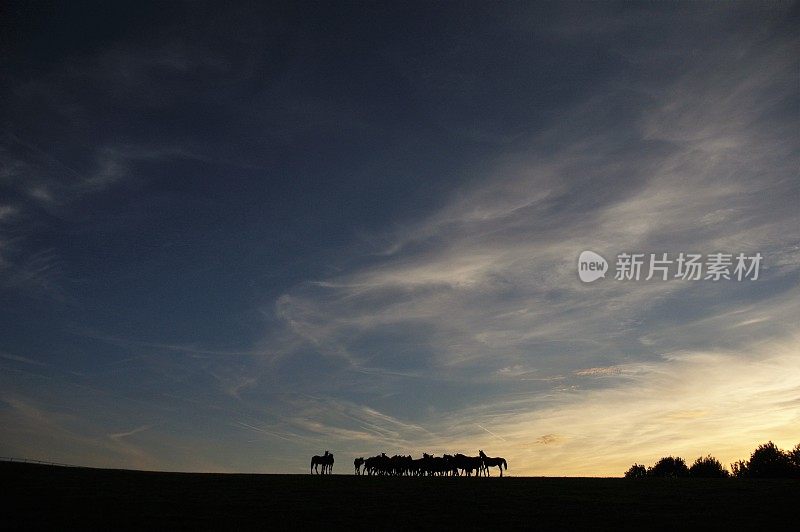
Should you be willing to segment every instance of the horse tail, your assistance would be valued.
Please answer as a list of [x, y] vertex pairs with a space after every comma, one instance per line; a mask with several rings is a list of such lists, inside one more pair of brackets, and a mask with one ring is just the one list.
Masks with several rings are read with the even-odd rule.
[[505, 470], [507, 470], [507, 463], [505, 459], [502, 459], [502, 465], [503, 465]]

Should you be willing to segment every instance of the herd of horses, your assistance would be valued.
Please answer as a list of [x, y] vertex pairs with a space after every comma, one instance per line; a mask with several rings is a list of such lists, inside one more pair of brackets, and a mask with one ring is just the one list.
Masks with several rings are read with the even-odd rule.
[[[424, 453], [422, 458], [415, 459], [410, 456], [395, 455], [390, 457], [383, 453], [379, 455], [367, 458], [361, 457], [354, 459], [354, 471], [356, 475], [420, 476], [470, 476], [474, 473], [476, 477], [481, 475], [490, 476], [489, 469], [496, 466], [499, 470], [501, 478], [507, 467], [507, 462], [505, 458], [499, 457], [489, 457], [481, 449], [478, 456], [467, 456], [459, 453], [454, 455], [445, 454], [438, 457]], [[326, 450], [324, 455], [311, 457], [311, 474], [331, 474], [334, 461], [333, 454]], [[318, 466], [322, 466], [321, 473]]]

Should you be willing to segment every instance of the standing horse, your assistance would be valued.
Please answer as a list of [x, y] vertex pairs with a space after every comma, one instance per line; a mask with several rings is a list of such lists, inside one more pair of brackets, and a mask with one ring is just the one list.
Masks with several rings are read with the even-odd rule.
[[327, 456], [325, 457], [325, 461], [323, 464], [323, 474], [325, 473], [330, 474], [332, 473], [332, 469], [334, 462], [334, 458], [333, 454], [326, 451]]
[[[311, 474], [317, 473], [318, 474], [322, 474], [331, 473], [334, 461], [333, 454], [326, 450], [323, 456], [316, 455], [312, 457], [311, 462]], [[319, 466], [323, 466], [320, 473]]]
[[505, 459], [501, 457], [490, 457], [486, 456], [482, 450], [479, 450], [479, 455], [482, 461], [483, 467], [485, 468], [486, 476], [490, 476], [489, 471], [489, 467], [497, 467], [500, 471], [500, 475], [502, 478], [504, 467], [507, 471], [507, 463]]
[[457, 453], [454, 458], [457, 469], [461, 469], [466, 476], [471, 476], [472, 472], [475, 471], [477, 479], [483, 469], [483, 462], [481, 456], [474, 457], [466, 456], [460, 453]]
[[361, 474], [361, 469], [362, 465], [364, 465], [365, 460], [363, 457], [359, 457], [354, 459], [354, 468], [356, 476]]

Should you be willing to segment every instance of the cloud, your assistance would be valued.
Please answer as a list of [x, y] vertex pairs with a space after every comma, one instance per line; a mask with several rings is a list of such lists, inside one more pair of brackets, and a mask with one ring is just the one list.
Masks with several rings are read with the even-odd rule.
[[548, 445], [559, 442], [562, 439], [558, 435], [554, 434], [546, 434], [539, 437], [536, 441], [536, 443], [544, 445]]
[[[648, 335], [641, 319], [684, 298], [692, 286], [684, 283], [605, 284], [588, 290], [575, 281], [574, 260], [581, 249], [620, 251], [761, 251], [787, 270], [767, 272], [774, 279], [798, 272], [783, 256], [798, 246], [781, 228], [799, 222], [795, 208], [774, 199], [795, 195], [798, 187], [792, 177], [798, 159], [781, 132], [789, 123], [765, 123], [766, 114], [791, 95], [792, 85], [787, 83], [789, 41], [772, 47], [753, 45], [742, 52], [715, 47], [674, 82], [654, 89], [646, 83], [632, 87], [650, 98], [629, 124], [604, 124], [580, 106], [559, 125], [530, 139], [531, 149], [502, 157], [489, 174], [453, 194], [443, 208], [427, 218], [397, 227], [390, 235], [376, 236], [378, 259], [329, 279], [315, 280], [280, 297], [277, 313], [300, 337], [357, 367], [370, 359], [345, 339], [393, 326], [408, 328], [429, 341], [428, 358], [433, 367], [492, 364], [498, 373], [526, 364], [526, 357], [542, 343], [590, 346], [606, 351], [611, 342], [636, 332]], [[563, 140], [554, 150], [543, 153], [534, 147], [553, 137]], [[703, 289], [708, 292], [736, 292], [738, 287], [724, 286]], [[757, 77], [747, 75], [752, 65], [759, 65]], [[736, 71], [726, 70], [736, 56]]]
[[[481, 446], [507, 458], [514, 475], [620, 475], [633, 461], [651, 463], [663, 455], [674, 454], [690, 459], [710, 452], [726, 463], [746, 456], [757, 444], [770, 438], [784, 446], [794, 445], [797, 434], [794, 428], [800, 419], [797, 397], [800, 392], [800, 379], [792, 369], [800, 362], [800, 344], [797, 337], [753, 345], [743, 352], [693, 351], [671, 354], [656, 361], [635, 363], [620, 375], [618, 386], [592, 389], [571, 388], [553, 392], [514, 395], [464, 409], [442, 410], [425, 417], [419, 424], [408, 424], [373, 409], [329, 396], [293, 399], [289, 411], [295, 414], [266, 431], [267, 435], [294, 440], [311, 449], [323, 445], [347, 454], [362, 455], [381, 451], [417, 454], [434, 450], [438, 452], [472, 452]], [[543, 434], [535, 440], [531, 446], [531, 434]]]
[[[797, 340], [784, 344], [778, 342], [743, 356], [737, 353], [687, 353], [682, 358], [641, 366], [638, 375], [617, 387], [566, 394], [555, 405], [537, 410], [532, 400], [533, 411], [494, 418], [493, 425], [504, 427], [504, 437], [509, 440], [508, 453], [524, 472], [539, 474], [563, 474], [619, 475], [634, 461], [653, 462], [662, 455], [679, 454], [688, 459], [710, 452], [726, 463], [745, 456], [759, 443], [773, 438], [785, 446], [794, 445], [797, 434], [792, 427], [800, 418], [797, 402], [794, 398], [800, 390], [800, 383], [789, 369], [798, 363], [800, 352]], [[569, 439], [554, 451], [528, 450], [525, 443], [530, 433], [553, 427]], [[543, 438], [538, 443], [551, 443]]]
[[48, 364], [25, 357], [23, 357], [3, 352], [0, 352], [0, 358], [1, 358], [15, 362], [18, 362], [30, 365], [46, 367]]
[[136, 434], [142, 432], [151, 428], [151, 425], [142, 425], [144, 426], [137, 427], [133, 429], [126, 431], [109, 434], [107, 436], [113, 440], [119, 440]]
[[592, 377], [597, 376], [613, 376], [621, 374], [621, 368], [614, 366], [609, 367], [600, 367], [588, 368], [576, 371], [575, 374], [579, 376], [588, 376]]

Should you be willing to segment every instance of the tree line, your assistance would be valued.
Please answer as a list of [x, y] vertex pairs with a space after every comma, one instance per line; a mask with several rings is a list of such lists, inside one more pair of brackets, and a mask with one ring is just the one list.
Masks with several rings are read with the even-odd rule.
[[800, 478], [800, 443], [789, 451], [779, 448], [770, 440], [768, 443], [760, 445], [755, 449], [748, 460], [739, 460], [731, 464], [731, 471], [727, 470], [720, 461], [710, 455], [697, 458], [691, 466], [687, 466], [683, 458], [670, 456], [661, 458], [653, 466], [647, 467], [637, 463], [632, 465], [624, 474], [625, 478], [670, 477], [719, 478]]

